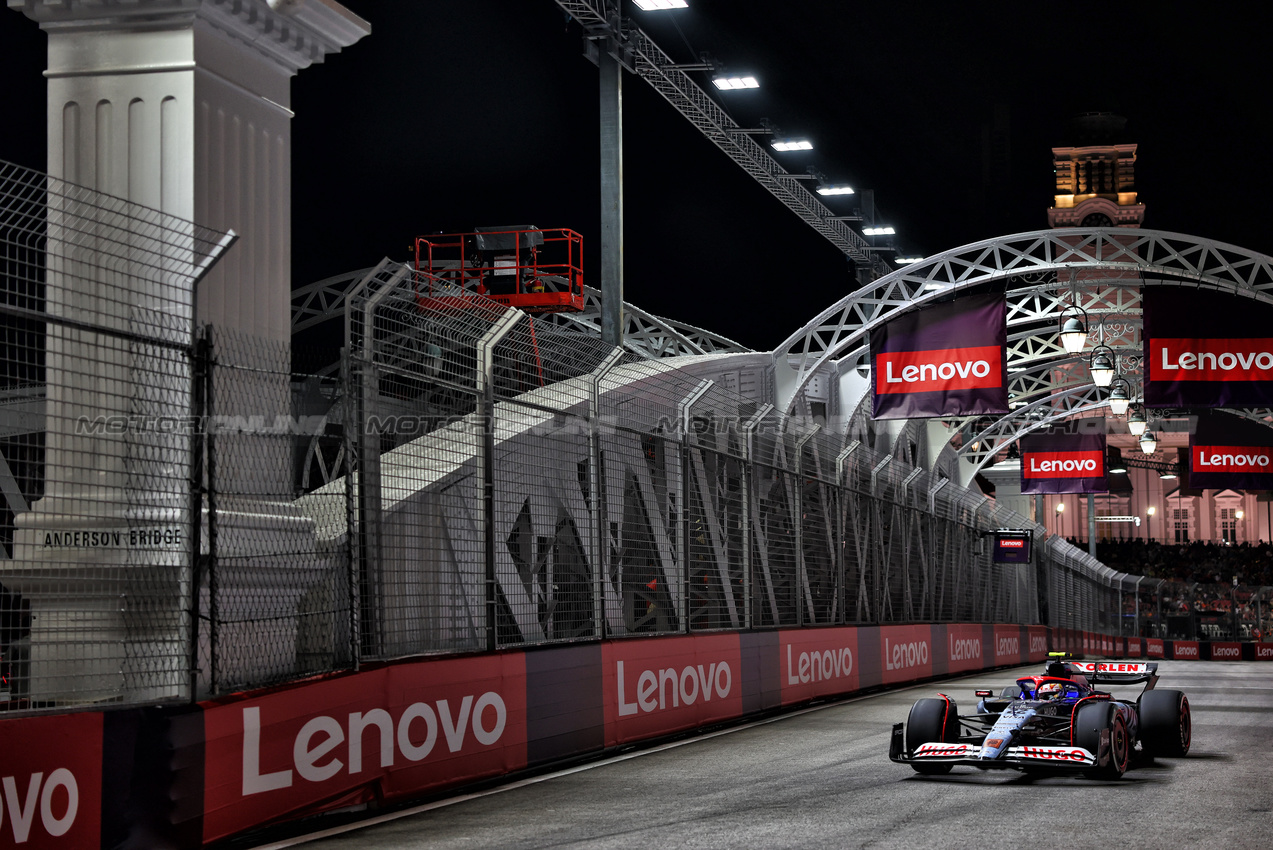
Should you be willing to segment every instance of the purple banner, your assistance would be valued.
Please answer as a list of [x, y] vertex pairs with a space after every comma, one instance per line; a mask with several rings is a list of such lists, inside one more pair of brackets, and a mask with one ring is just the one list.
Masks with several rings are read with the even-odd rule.
[[1054, 432], [1026, 435], [1020, 439], [1022, 477], [1021, 494], [1103, 493], [1108, 492], [1106, 473], [1106, 440], [1102, 424], [1102, 433], [1082, 433]]
[[1145, 368], [1144, 397], [1147, 408], [1251, 406], [1273, 406], [1273, 306], [1240, 295], [1204, 289], [1159, 286], [1145, 288], [1143, 301]]
[[969, 297], [907, 313], [873, 330], [870, 341], [873, 369], [873, 417], [879, 420], [1008, 413], [1006, 358], [1006, 298], [1001, 295]]
[[1247, 489], [1254, 490], [1273, 489], [1273, 428], [1225, 413], [1216, 412], [1199, 415], [1196, 431], [1190, 435], [1188, 461], [1189, 473], [1188, 482], [1191, 489]]

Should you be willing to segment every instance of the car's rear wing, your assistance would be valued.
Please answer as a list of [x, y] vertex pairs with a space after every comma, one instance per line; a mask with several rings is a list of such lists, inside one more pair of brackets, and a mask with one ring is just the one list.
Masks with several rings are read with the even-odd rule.
[[1126, 685], [1149, 683], [1151, 687], [1157, 679], [1158, 662], [1099, 661], [1084, 661], [1066, 660], [1066, 664], [1072, 673], [1084, 675], [1091, 684]]

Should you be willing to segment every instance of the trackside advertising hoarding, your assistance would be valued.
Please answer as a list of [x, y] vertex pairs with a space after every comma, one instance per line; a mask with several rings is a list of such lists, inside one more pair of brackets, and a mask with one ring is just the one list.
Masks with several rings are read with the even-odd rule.
[[871, 331], [870, 340], [873, 371], [873, 415], [876, 420], [1008, 413], [1006, 358], [1006, 297], [999, 295], [964, 297], [952, 303], [929, 306], [905, 314]]
[[1125, 652], [1158, 658], [1273, 661], [1273, 644], [1120, 639], [1090, 632], [1001, 624], [918, 624], [891, 626], [849, 626], [626, 639], [457, 658], [427, 658], [191, 705], [157, 706], [0, 720], [0, 848], [194, 847], [279, 822], [360, 803], [380, 805], [605, 750], [621, 742], [649, 739], [792, 704], [960, 672], [1044, 661], [1047, 650], [1065, 648], [1116, 657]]
[[391, 799], [469, 780], [508, 773], [526, 767], [526, 686], [524, 657], [520, 652], [397, 665], [235, 700], [204, 704], [205, 749], [204, 838], [205, 843], [287, 816], [380, 799]]
[[787, 705], [835, 694], [855, 691], [859, 689], [858, 650], [858, 629], [854, 627], [838, 628], [779, 631], [779, 658], [782, 687], [782, 704]]
[[1103, 433], [1084, 433], [1052, 432], [1026, 435], [1020, 439], [1022, 482], [1020, 491], [1024, 494], [1102, 493], [1109, 491], [1106, 476], [1106, 439]]
[[103, 843], [101, 825], [103, 786], [103, 714], [81, 713], [0, 720], [0, 848], [96, 848]]
[[[892, 684], [931, 677], [933, 673], [934, 650], [933, 641], [933, 629], [928, 625], [922, 626], [879, 626], [880, 658], [883, 684]], [[938, 650], [945, 656], [945, 647]]]
[[1205, 289], [1157, 286], [1145, 288], [1143, 300], [1145, 370], [1144, 397], [1147, 407], [1216, 407], [1273, 405], [1273, 306], [1244, 296]]
[[613, 745], [674, 732], [714, 722], [740, 717], [743, 713], [743, 675], [739, 636], [736, 632], [712, 635], [619, 641], [604, 644], [602, 653], [606, 731], [607, 744]]
[[1211, 412], [1198, 416], [1196, 431], [1189, 436], [1189, 487], [1196, 489], [1273, 489], [1273, 428], [1221, 412]]

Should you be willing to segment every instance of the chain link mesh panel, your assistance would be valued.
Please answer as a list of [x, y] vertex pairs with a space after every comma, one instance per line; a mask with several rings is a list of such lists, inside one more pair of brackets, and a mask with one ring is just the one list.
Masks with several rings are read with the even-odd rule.
[[172, 216], [6, 163], [0, 163], [0, 476], [4, 505], [0, 515], [0, 663], [10, 706], [20, 708], [160, 700], [190, 695], [192, 676], [192, 556], [195, 526], [191, 487], [192, 407], [192, 310], [194, 285], [228, 243], [225, 236]]

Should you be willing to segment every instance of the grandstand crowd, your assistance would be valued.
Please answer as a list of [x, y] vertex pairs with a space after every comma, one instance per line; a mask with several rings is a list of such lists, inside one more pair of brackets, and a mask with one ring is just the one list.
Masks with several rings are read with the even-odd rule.
[[[1096, 556], [1103, 564], [1121, 572], [1180, 582], [1232, 585], [1236, 576], [1237, 585], [1257, 586], [1273, 585], [1273, 547], [1267, 543], [1226, 545], [1197, 541], [1176, 545], [1136, 540], [1130, 541], [1098, 542]], [[1085, 549], [1085, 543], [1075, 544]]]
[[[1194, 638], [1232, 638], [1235, 633], [1239, 639], [1268, 639], [1273, 615], [1273, 547], [1267, 543], [1227, 545], [1196, 541], [1177, 545], [1138, 541], [1098, 542], [1096, 556], [1102, 563], [1120, 572], [1166, 581], [1150, 588], [1147, 582], [1140, 589], [1139, 616], [1149, 622], [1144, 629], [1146, 635]], [[1187, 632], [1176, 635], [1169, 635], [1165, 624], [1152, 624], [1157, 617], [1190, 618], [1192, 622], [1174, 627]], [[1129, 594], [1124, 601], [1124, 615], [1131, 615], [1137, 606]]]

